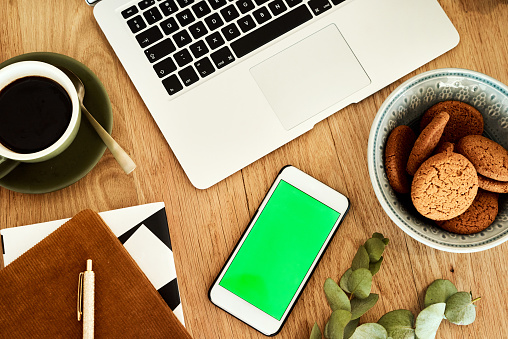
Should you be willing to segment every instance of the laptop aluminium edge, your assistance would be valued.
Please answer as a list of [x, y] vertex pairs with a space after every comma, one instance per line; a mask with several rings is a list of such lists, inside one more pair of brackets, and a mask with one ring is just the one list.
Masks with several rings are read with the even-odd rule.
[[[309, 130], [317, 123], [350, 104], [358, 102], [456, 46], [459, 41], [458, 33], [436, 0], [300, 0], [271, 0], [260, 7], [272, 17], [258, 33], [248, 32], [235, 40], [224, 27], [246, 29], [244, 25], [255, 23], [257, 9], [241, 8], [265, 0], [133, 0], [102, 0], [93, 8], [96, 19], [189, 179], [195, 187], [204, 190]], [[202, 18], [209, 25], [213, 14], [223, 25], [213, 32], [214, 27], [207, 26], [216, 39], [223, 40], [220, 47], [213, 46], [212, 37], [201, 38], [211, 53], [199, 59], [186, 50], [194, 52], [192, 44], [181, 46], [177, 39], [195, 34], [194, 27], [180, 17], [173, 21], [166, 8], [188, 9], [193, 19], [200, 16], [198, 4], [209, 8], [209, 13]], [[176, 23], [179, 32], [159, 35], [157, 42], [148, 41], [142, 33], [155, 26], [166, 33], [168, 22]], [[141, 20], [155, 21], [152, 26], [132, 28], [124, 16], [134, 11]], [[152, 60], [162, 47], [177, 44], [174, 52], [156, 62]], [[232, 22], [221, 9], [231, 5], [242, 13]], [[167, 77], [159, 64], [175, 66], [179, 68]], [[272, 33], [287, 23], [298, 26], [288, 32]], [[262, 45], [251, 52], [251, 43]], [[181, 57], [188, 58], [180, 66]], [[272, 12], [284, 8], [284, 13]], [[222, 1], [221, 8], [213, 8]]]

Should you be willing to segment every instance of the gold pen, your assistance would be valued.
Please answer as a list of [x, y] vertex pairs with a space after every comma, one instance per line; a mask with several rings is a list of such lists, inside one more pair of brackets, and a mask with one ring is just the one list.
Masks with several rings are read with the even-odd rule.
[[93, 339], [94, 335], [94, 299], [95, 279], [95, 275], [92, 269], [92, 259], [87, 259], [86, 271], [79, 274], [78, 290], [77, 313], [78, 322], [83, 318], [83, 339]]

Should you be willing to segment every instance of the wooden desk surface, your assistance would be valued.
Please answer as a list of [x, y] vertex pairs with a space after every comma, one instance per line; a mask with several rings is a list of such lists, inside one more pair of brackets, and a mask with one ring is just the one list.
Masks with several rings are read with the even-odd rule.
[[476, 321], [470, 326], [458, 326], [443, 322], [438, 332], [438, 338], [508, 338], [508, 290], [506, 286], [508, 242], [488, 251], [471, 254], [451, 254], [432, 249], [417, 242], [400, 230], [387, 216], [376, 199], [368, 175], [366, 153], [369, 130], [377, 110], [390, 92], [410, 77], [428, 70], [446, 67], [459, 67], [483, 72], [508, 85], [508, 0], [439, 0], [442, 6], [459, 32], [462, 40], [457, 47], [359, 103], [350, 106], [320, 123], [312, 130], [207, 190], [197, 190], [191, 185], [95, 21], [90, 7], [82, 0], [1, 0], [0, 5], [0, 62], [23, 53], [38, 51], [49, 51], [69, 55], [90, 67], [104, 83], [112, 101], [114, 120], [112, 135], [132, 156], [139, 166], [130, 176], [123, 173], [108, 150], [96, 167], [84, 178], [72, 186], [53, 193], [38, 195], [19, 194], [0, 187], [0, 228], [4, 228], [70, 217], [86, 207], [101, 211], [160, 201], [166, 204], [187, 328], [195, 338], [264, 338], [259, 333], [213, 306], [207, 299], [208, 288], [229, 254], [279, 170], [286, 164], [293, 164], [349, 197], [352, 205], [350, 212], [323, 258], [278, 338], [307, 338], [315, 320], [323, 328], [330, 312], [322, 291], [322, 285], [327, 277], [338, 278], [349, 266], [358, 246], [374, 232], [381, 232], [391, 239], [381, 271], [374, 277], [373, 292], [381, 294], [378, 303], [362, 318], [362, 322], [375, 322], [388, 311], [405, 308], [416, 314], [423, 308], [423, 294], [427, 286], [437, 278], [449, 279], [462, 291], [470, 291], [483, 298], [478, 304]]

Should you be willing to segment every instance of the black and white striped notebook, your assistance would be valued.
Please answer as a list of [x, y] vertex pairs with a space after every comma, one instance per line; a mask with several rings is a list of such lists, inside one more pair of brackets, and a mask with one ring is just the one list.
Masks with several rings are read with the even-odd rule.
[[[124, 246], [184, 326], [184, 320], [173, 254], [167, 220], [164, 203], [160, 202], [98, 213]], [[13, 261], [67, 221], [68, 219], [47, 222], [5, 229], [1, 231], [4, 265], [8, 265]]]

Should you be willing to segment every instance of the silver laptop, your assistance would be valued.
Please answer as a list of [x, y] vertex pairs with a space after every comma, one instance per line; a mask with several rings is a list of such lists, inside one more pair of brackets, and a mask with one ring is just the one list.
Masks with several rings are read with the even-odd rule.
[[457, 45], [459, 41], [458, 33], [436, 0], [133, 0], [101, 0], [93, 7], [96, 19], [191, 182], [197, 188], [204, 190], [311, 129], [315, 124], [348, 105], [361, 100], [421, 66]]

